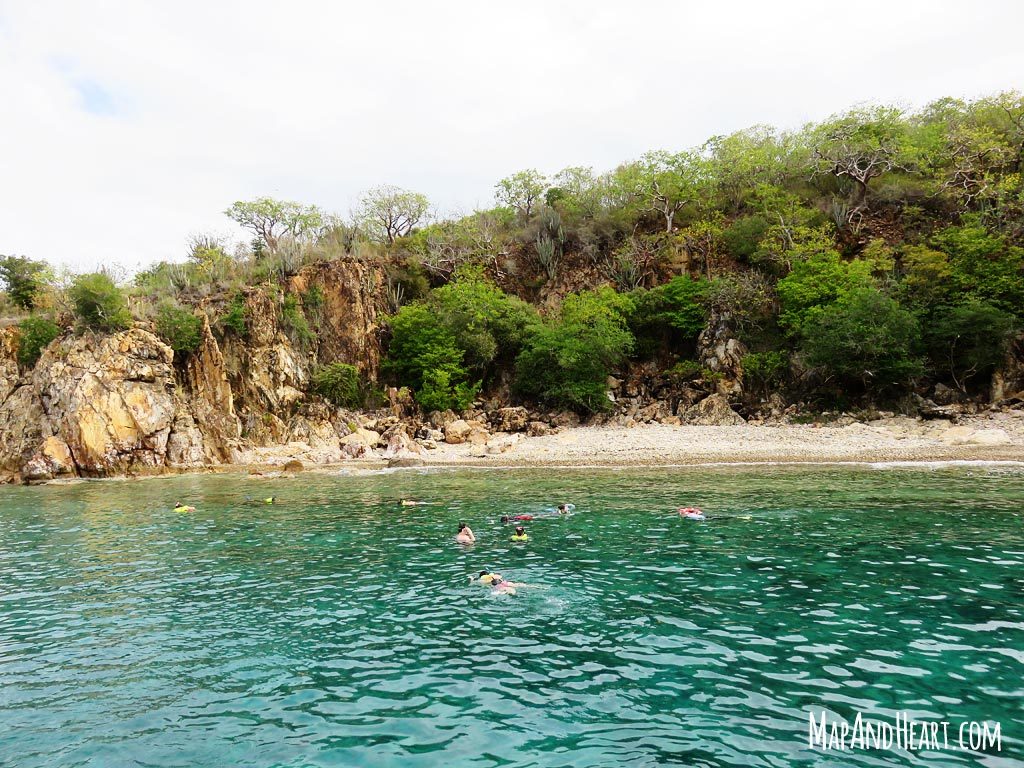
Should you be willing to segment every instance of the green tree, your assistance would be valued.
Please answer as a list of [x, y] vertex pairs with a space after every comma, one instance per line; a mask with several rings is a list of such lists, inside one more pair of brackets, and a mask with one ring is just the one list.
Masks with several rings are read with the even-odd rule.
[[530, 340], [516, 361], [515, 388], [521, 393], [557, 407], [566, 407], [585, 412], [609, 411], [611, 404], [606, 393], [607, 378], [614, 368], [622, 363], [633, 349], [634, 339], [627, 326], [627, 319], [633, 309], [632, 299], [609, 288], [567, 296], [559, 316], [536, 327]]
[[965, 303], [952, 307], [946, 306], [938, 308], [923, 327], [924, 343], [936, 371], [950, 376], [957, 388], [966, 393], [971, 380], [987, 380], [1004, 360], [1013, 334], [1016, 329], [1016, 318], [995, 306], [971, 298]]
[[812, 254], [806, 259], [795, 263], [789, 275], [777, 283], [777, 291], [781, 307], [780, 324], [792, 334], [798, 334], [803, 330], [809, 314], [817, 308], [830, 304], [847, 293], [872, 286], [871, 265], [859, 260], [845, 262], [835, 250], [822, 250]]
[[367, 191], [361, 198], [355, 218], [373, 240], [391, 245], [398, 238], [406, 236], [422, 221], [427, 217], [430, 205], [428, 199], [425, 195], [389, 185], [382, 185]]
[[34, 315], [23, 319], [18, 325], [17, 358], [20, 365], [27, 369], [32, 368], [38, 360], [44, 350], [60, 333], [60, 328], [50, 320], [42, 316]]
[[23, 309], [30, 310], [36, 307], [38, 298], [51, 274], [47, 263], [18, 256], [0, 256], [0, 279], [5, 284], [7, 293], [12, 302]]
[[904, 387], [923, 372], [923, 366], [916, 354], [920, 341], [920, 331], [916, 318], [892, 299], [871, 287], [858, 287], [845, 292], [828, 306], [816, 306], [810, 309], [803, 324], [802, 352], [810, 365], [820, 368], [843, 383], [857, 383], [866, 391], [890, 391]]
[[79, 275], [73, 282], [68, 291], [76, 316], [85, 328], [105, 332], [112, 332], [129, 328], [132, 320], [124, 293], [105, 272]]
[[390, 320], [392, 336], [387, 355], [382, 367], [385, 374], [411, 389], [420, 405], [427, 410], [464, 409], [476, 393], [476, 386], [469, 381], [469, 373], [463, 362], [464, 352], [457, 344], [455, 334], [446, 327], [434, 311], [423, 302], [404, 305]]
[[711, 182], [706, 161], [696, 152], [671, 153], [663, 151], [645, 153], [638, 164], [639, 178], [639, 193], [649, 210], [660, 215], [664, 220], [666, 233], [673, 233], [677, 216], [686, 206], [704, 203], [710, 200]]
[[261, 197], [248, 201], [235, 201], [224, 213], [245, 229], [251, 232], [269, 249], [276, 248], [281, 238], [287, 236], [299, 241], [316, 238], [328, 226], [329, 220], [322, 210], [315, 206], [265, 197]]
[[852, 222], [866, 207], [869, 186], [872, 180], [892, 170], [904, 167], [907, 126], [900, 109], [884, 106], [875, 106], [852, 110], [844, 114], [836, 116], [811, 130], [809, 138], [812, 146], [812, 162], [815, 172], [830, 175], [841, 181], [849, 181], [852, 187], [848, 203], [847, 219]]
[[538, 202], [542, 199], [548, 184], [546, 177], [538, 171], [533, 169], [527, 169], [502, 179], [495, 185], [495, 197], [499, 204], [514, 209], [524, 219], [528, 219], [532, 214]]

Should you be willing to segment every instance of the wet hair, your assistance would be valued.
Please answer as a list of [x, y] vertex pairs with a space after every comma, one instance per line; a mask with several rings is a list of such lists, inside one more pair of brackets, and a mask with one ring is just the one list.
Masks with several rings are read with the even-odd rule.
[[510, 519], [507, 515], [503, 515], [502, 517], [501, 515], [500, 522], [504, 524], [505, 524], [509, 523]]
[[518, 536], [519, 535], [525, 534], [525, 528], [522, 526], [518, 526], [515, 528], [515, 532]]
[[486, 570], [481, 570], [478, 577], [482, 577], [490, 574], [490, 571]]
[[558, 505], [558, 511], [563, 512], [568, 512], [568, 504], [563, 503], [563, 504]]
[[463, 530], [468, 527], [466, 523], [461, 521], [458, 525], [458, 529], [460, 533]]

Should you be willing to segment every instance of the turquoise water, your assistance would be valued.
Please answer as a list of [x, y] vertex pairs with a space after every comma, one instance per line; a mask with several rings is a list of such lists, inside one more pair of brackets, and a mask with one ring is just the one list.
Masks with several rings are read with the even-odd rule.
[[[213, 476], [0, 489], [0, 766], [561, 766], [1024, 765], [1024, 469], [991, 466], [931, 469], [775, 468], [555, 472], [533, 470], [387, 473], [368, 476], [304, 475], [292, 480]], [[1000, 722], [1003, 751], [862, 751], [840, 754], [807, 747], [808, 713], [824, 710], [852, 720], [856, 713], [889, 721], [898, 710], [920, 719]], [[543, 511], [561, 499], [576, 502], [573, 516], [529, 522], [530, 542], [513, 545], [499, 515]], [[508, 597], [468, 582], [484, 566], [531, 585]], [[459, 519], [472, 525], [480, 541], [466, 548], [451, 541]], [[680, 520], [671, 510], [695, 503], [710, 513], [704, 524]], [[178, 498], [198, 506], [192, 515], [169, 511]], [[401, 507], [402, 497], [431, 501], [430, 507]], [[275, 493], [276, 506], [245, 503]]]

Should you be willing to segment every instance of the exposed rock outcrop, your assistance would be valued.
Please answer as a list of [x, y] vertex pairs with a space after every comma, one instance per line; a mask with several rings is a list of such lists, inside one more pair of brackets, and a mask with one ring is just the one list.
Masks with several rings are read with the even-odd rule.
[[735, 337], [731, 327], [731, 319], [728, 314], [714, 310], [711, 314], [707, 325], [698, 337], [698, 348], [700, 361], [703, 366], [719, 376], [714, 383], [718, 394], [727, 396], [741, 393], [743, 389], [742, 379], [743, 375], [742, 360], [747, 353], [745, 345]]

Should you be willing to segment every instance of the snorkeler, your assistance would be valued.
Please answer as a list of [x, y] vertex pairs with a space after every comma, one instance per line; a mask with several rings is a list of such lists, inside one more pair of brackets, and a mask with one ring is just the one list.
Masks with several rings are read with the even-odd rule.
[[534, 519], [534, 516], [529, 514], [520, 514], [522, 515], [509, 516], [505, 515], [500, 518], [500, 522], [504, 524], [508, 524], [512, 521], [530, 521]]
[[516, 594], [516, 588], [530, 586], [524, 583], [513, 582], [505, 580], [500, 574], [490, 572], [489, 570], [482, 570], [477, 578], [471, 580], [478, 581], [484, 585], [489, 586], [496, 591], [503, 594]]
[[455, 538], [458, 543], [465, 544], [475, 543], [476, 539], [474, 534], [467, 524], [463, 522], [460, 522], [458, 528], [458, 532]]
[[193, 506], [183, 505], [180, 501], [175, 503], [173, 510], [177, 512], [195, 512], [197, 509]]
[[514, 533], [511, 537], [511, 541], [516, 542], [524, 542], [529, 540], [529, 537], [526, 532], [524, 526], [516, 526]]
[[678, 509], [678, 514], [685, 519], [698, 521], [702, 521], [706, 519], [705, 515], [699, 508], [693, 507], [682, 507]]

